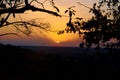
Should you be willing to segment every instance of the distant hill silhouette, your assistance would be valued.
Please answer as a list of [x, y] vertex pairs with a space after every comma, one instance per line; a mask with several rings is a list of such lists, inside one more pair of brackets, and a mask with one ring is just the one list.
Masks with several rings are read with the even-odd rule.
[[91, 80], [89, 79], [96, 80], [104, 80], [102, 79], [109, 80], [116, 80], [120, 79], [118, 74], [120, 67], [120, 54], [118, 53], [114, 54], [114, 53], [103, 54], [89, 55], [84, 56], [80, 55], [69, 56], [69, 55], [64, 56], [60, 54], [55, 54], [49, 53], [51, 54], [46, 54], [45, 51], [37, 52], [33, 51], [29, 49], [18, 47], [19, 46], [5, 45], [1, 44], [0, 47], [0, 71], [1, 75], [0, 76], [0, 80], [29, 80], [52, 79], [60, 80], [63, 79], [70, 79], [77, 80], [75, 79], [87, 80]]

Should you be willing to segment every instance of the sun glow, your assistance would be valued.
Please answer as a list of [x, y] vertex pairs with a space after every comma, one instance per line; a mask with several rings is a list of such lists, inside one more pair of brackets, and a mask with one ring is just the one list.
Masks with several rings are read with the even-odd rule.
[[61, 41], [56, 41], [57, 44], [61, 43], [59, 42]]
[[[77, 0], [63, 0], [65, 1], [59, 0], [55, 0], [55, 4], [60, 10], [59, 14], [64, 16], [60, 17], [57, 17], [46, 13], [38, 12], [40, 11], [34, 12], [30, 11], [30, 10], [25, 12], [24, 14], [16, 14], [16, 16], [14, 19], [13, 16], [9, 18], [9, 21], [18, 21], [22, 19], [24, 21], [28, 21], [32, 19], [41, 19], [37, 21], [39, 25], [39, 22], [38, 21], [45, 23], [50, 23], [51, 27], [50, 28], [51, 31], [45, 31], [43, 28], [43, 30], [35, 27], [29, 28], [32, 30], [32, 34], [30, 36], [32, 37], [26, 37], [26, 35], [23, 35], [23, 34], [19, 32], [20, 36], [22, 36], [22, 39], [17, 38], [13, 36], [8, 36], [0, 38], [0, 41], [4, 40], [3, 42], [8, 40], [8, 44], [10, 42], [16, 44], [20, 44], [20, 45], [22, 44], [31, 45], [29, 44], [34, 45], [40, 45], [44, 46], [45, 45], [50, 46], [48, 45], [57, 46], [74, 46], [78, 45], [81, 40], [79, 36], [77, 34], [71, 33], [66, 33], [59, 35], [58, 36], [57, 31], [61, 30], [65, 30], [66, 26], [66, 24], [69, 20], [69, 14], [66, 14], [64, 13], [67, 8], [72, 6], [73, 5], [77, 6], [74, 9], [77, 11], [75, 17], [74, 15], [74, 19], [76, 17], [88, 18], [87, 19], [90, 17], [89, 10], [86, 8], [77, 4]], [[16, 28], [13, 26], [11, 26], [11, 27], [6, 29], [6, 26], [5, 29], [0, 29], [0, 33], [9, 32], [7, 33], [12, 32], [16, 32]], [[87, 4], [88, 0], [80, 0], [80, 2], [88, 6], [91, 6], [92, 5], [92, 2], [89, 3], [88, 2]], [[45, 6], [46, 9], [54, 11], [53, 8], [53, 7], [48, 6], [49, 4], [50, 3], [46, 3]], [[37, 3], [34, 4], [36, 7], [39, 6]], [[96, 1], [94, 0], [93, 0], [91, 1]], [[91, 5], [89, 4], [91, 3]], [[62, 3], [62, 7], [61, 5]]]

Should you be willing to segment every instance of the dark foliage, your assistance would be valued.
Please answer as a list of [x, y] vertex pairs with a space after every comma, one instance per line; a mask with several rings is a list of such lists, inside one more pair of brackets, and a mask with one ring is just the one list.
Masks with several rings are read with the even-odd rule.
[[[94, 3], [92, 8], [86, 6], [86, 5], [79, 3], [81, 5], [85, 7], [90, 9], [90, 11], [88, 11], [94, 15], [89, 19], [90, 20], [85, 21], [81, 18], [77, 17], [76, 20], [72, 20], [73, 17], [71, 17], [75, 14], [75, 12], [72, 8], [71, 10], [72, 7], [65, 11], [65, 13], [69, 12], [69, 22], [67, 24], [68, 28], [64, 30], [59, 32], [59, 34], [63, 34], [64, 32], [71, 33], [71, 32], [78, 33], [81, 37], [82, 35], [85, 42], [85, 46], [90, 47], [94, 44], [95, 45], [97, 46], [95, 47], [101, 46], [101, 44], [103, 44], [111, 40], [111, 39], [115, 39], [113, 40], [117, 42], [112, 44], [116, 44], [114, 46], [115, 48], [115, 46], [119, 47], [120, 45], [119, 46], [120, 40], [120, 35], [117, 34], [120, 34], [120, 8], [119, 10], [120, 6], [120, 1], [118, 0], [100, 0], [98, 4], [96, 3]], [[105, 47], [107, 47], [106, 44]], [[111, 43], [109, 43], [110, 44], [111, 46]], [[74, 14], [72, 14], [73, 12]]]
[[[117, 34], [120, 34], [120, 28], [119, 28], [120, 26], [118, 22], [119, 22], [120, 18], [120, 13], [118, 9], [119, 7], [119, 3], [114, 1], [110, 2], [111, 0], [107, 2], [103, 0], [103, 1], [100, 2], [98, 6], [97, 6], [96, 2], [93, 6], [93, 8], [91, 8], [90, 13], [91, 11], [94, 15], [91, 19], [84, 23], [83, 27], [80, 29], [88, 31], [84, 33], [84, 39], [85, 39], [87, 43], [91, 44], [93, 43], [98, 45], [99, 47], [100, 43], [104, 43], [110, 40], [111, 39], [116, 39], [116, 40], [119, 46], [119, 44], [120, 36]], [[109, 7], [105, 9], [105, 10], [101, 8], [105, 7], [105, 3], [110, 4], [111, 5], [106, 5]]]

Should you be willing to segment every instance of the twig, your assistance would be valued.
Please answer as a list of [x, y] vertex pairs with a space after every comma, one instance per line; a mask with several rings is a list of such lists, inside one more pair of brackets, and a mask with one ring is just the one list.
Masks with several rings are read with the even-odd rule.
[[22, 37], [18, 34], [14, 33], [3, 33], [5, 34], [0, 34], [0, 37], [7, 35], [15, 35], [19, 37]]
[[11, 13], [23, 13], [28, 10], [37, 11], [45, 12], [53, 15], [61, 17], [61, 15], [53, 11], [43, 9], [35, 7], [31, 5], [27, 6], [25, 6], [21, 8], [17, 9], [13, 8], [1, 9], [0, 10], [0, 14]]
[[79, 2], [77, 2], [78, 4], [90, 9], [92, 9], [92, 8], [85, 5]]

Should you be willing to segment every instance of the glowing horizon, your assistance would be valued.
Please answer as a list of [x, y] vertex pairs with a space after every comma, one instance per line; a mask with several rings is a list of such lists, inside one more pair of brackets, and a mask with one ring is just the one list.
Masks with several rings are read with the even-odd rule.
[[[33, 34], [32, 32], [31, 37], [26, 37], [26, 36], [22, 34], [22, 38], [20, 38], [10, 35], [11, 36], [7, 36], [0, 38], [0, 41], [4, 43], [12, 44], [23, 45], [21, 44], [32, 45], [40, 45], [45, 46], [43, 45], [54, 46], [79, 46], [79, 44], [81, 40], [81, 39], [76, 32], [76, 34], [71, 33], [67, 33], [60, 35], [57, 34], [57, 32], [47, 32], [43, 31], [41, 34], [40, 31], [36, 28], [34, 28], [33, 30]], [[48, 14], [41, 12], [35, 12], [27, 11], [23, 14], [19, 14], [16, 18], [17, 19], [12, 18], [9, 20], [16, 20], [20, 18], [21, 16], [22, 20], [28, 20], [36, 18], [40, 18], [42, 20], [40, 21], [46, 22], [51, 24], [51, 28], [49, 28], [53, 31], [57, 31], [65, 29], [66, 25], [66, 24], [68, 21], [68, 17], [58, 17]], [[88, 2], [87, 0], [82, 1], [78, 0], [71, 1], [69, 0], [60, 1], [62, 0], [55, 0], [56, 5], [60, 10], [60, 14], [63, 15], [68, 16], [68, 14], [64, 14], [64, 12], [67, 8], [75, 5], [77, 7], [73, 8], [77, 11], [76, 16], [78, 16], [86, 19], [90, 17], [89, 11], [90, 10], [76, 3], [79, 2], [80, 2], [91, 7], [92, 7], [92, 4], [94, 0], [89, 0], [92, 2]], [[3, 32], [7, 32], [7, 31], [11, 32], [13, 31], [15, 32], [14, 28], [7, 28], [0, 30], [1, 34]], [[47, 6], [45, 7], [49, 8], [49, 6]], [[49, 3], [45, 4], [47, 5]]]

